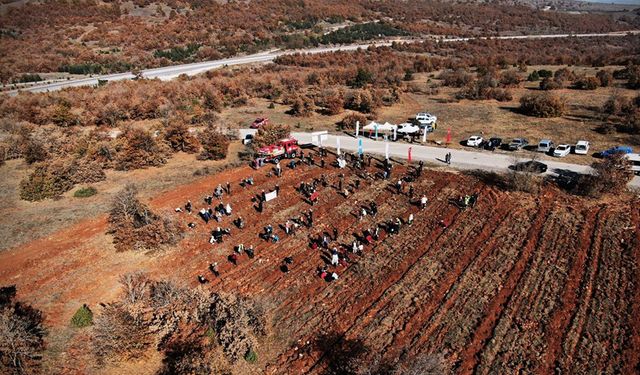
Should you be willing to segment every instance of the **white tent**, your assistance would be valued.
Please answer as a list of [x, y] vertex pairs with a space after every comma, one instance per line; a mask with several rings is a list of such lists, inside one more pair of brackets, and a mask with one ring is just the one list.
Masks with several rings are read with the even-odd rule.
[[380, 129], [381, 124], [379, 124], [373, 121], [372, 120], [369, 124], [363, 127], [363, 130], [368, 131], [375, 131], [376, 126], [378, 126], [378, 129]]
[[392, 124], [388, 122], [386, 122], [378, 128], [380, 132], [381, 131], [390, 131], [397, 130], [397, 125]]

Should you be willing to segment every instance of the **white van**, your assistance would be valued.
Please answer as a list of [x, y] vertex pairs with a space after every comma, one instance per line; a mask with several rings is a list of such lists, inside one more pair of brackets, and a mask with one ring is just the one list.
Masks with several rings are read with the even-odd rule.
[[630, 162], [631, 166], [631, 170], [633, 171], [635, 175], [640, 175], [640, 154], [636, 153], [629, 153], [631, 154], [627, 154], [627, 157]]

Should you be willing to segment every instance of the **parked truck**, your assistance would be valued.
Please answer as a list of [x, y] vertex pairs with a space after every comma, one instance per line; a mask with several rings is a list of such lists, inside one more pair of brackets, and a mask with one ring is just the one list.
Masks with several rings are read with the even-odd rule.
[[299, 154], [300, 148], [296, 139], [292, 138], [287, 138], [279, 141], [275, 144], [269, 145], [258, 149], [258, 159], [262, 159], [263, 162], [268, 162], [272, 161], [276, 162], [281, 159], [288, 158], [294, 158]]

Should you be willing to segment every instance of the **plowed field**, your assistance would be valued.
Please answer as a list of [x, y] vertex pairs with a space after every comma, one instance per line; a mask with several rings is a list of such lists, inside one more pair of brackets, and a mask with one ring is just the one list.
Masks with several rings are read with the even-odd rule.
[[[0, 253], [0, 282], [17, 284], [20, 297], [44, 311], [49, 325], [63, 331], [79, 304], [111, 301], [119, 291], [117, 276], [136, 269], [198, 286], [197, 275], [203, 274], [211, 281], [202, 288], [232, 291], [270, 300], [274, 337], [258, 363], [266, 373], [322, 373], [331, 360], [317, 343], [318, 337], [329, 332], [345, 340], [359, 340], [368, 349], [365, 355], [381, 363], [407, 362], [419, 355], [442, 354], [454, 373], [635, 373], [640, 363], [640, 204], [626, 196], [594, 201], [569, 196], [548, 186], [538, 195], [508, 192], [486, 185], [471, 176], [426, 169], [415, 184], [416, 198], [425, 192], [430, 202], [424, 211], [391, 186], [408, 168], [397, 164], [392, 180], [362, 179], [359, 189], [346, 199], [336, 188], [339, 173], [345, 173], [345, 185], [355, 181], [355, 171], [303, 166], [293, 171], [287, 168], [281, 178], [267, 176], [267, 168], [257, 171], [245, 168], [228, 171], [160, 195], [150, 203], [152, 208], [198, 224], [175, 249], [149, 254], [115, 252], [106, 231], [106, 217], [98, 217], [26, 245]], [[397, 217], [406, 220], [411, 212], [416, 218], [411, 226], [403, 225], [397, 235], [389, 235], [382, 229], [379, 241], [369, 245], [346, 266], [329, 267], [340, 279], [328, 283], [315, 272], [331, 254], [310, 248], [310, 240], [337, 227], [340, 237], [329, 246], [349, 245], [363, 230]], [[219, 225], [232, 228], [232, 235], [221, 244], [209, 245], [209, 233], [217, 224], [205, 224], [194, 215], [172, 211], [190, 199], [197, 211], [215, 186], [231, 181], [232, 194], [221, 199], [232, 204], [235, 213]], [[312, 208], [295, 188], [303, 181], [308, 182], [326, 173], [330, 186], [319, 187], [320, 199]], [[314, 209], [314, 225], [287, 237], [279, 225], [309, 209]], [[278, 184], [281, 195], [260, 214], [251, 199]], [[241, 256], [236, 266], [226, 260], [238, 243], [256, 247], [256, 257]], [[460, 210], [449, 199], [479, 191], [476, 207]], [[369, 200], [378, 202], [378, 216], [359, 219], [356, 211]], [[269, 223], [280, 237], [278, 244], [262, 240], [257, 234]], [[236, 229], [230, 221], [239, 215], [246, 219], [246, 229]], [[279, 270], [284, 257], [295, 259], [287, 274]], [[218, 279], [206, 267], [215, 260], [221, 265]], [[256, 184], [243, 189], [238, 182], [251, 174]], [[300, 343], [308, 340], [312, 345], [302, 349]], [[153, 373], [154, 367], [135, 370]]]

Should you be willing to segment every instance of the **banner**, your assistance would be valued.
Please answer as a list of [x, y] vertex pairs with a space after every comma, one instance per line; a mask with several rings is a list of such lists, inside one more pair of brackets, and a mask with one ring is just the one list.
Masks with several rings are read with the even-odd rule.
[[423, 137], [422, 142], [424, 143], [426, 142], [427, 132], [427, 127], [425, 126], [423, 130]]
[[340, 155], [341, 153], [340, 141], [340, 137], [338, 137], [340, 136], [336, 137], [337, 153], [337, 155]]
[[265, 194], [265, 201], [267, 202], [272, 200], [276, 198], [277, 198], [277, 190], [276, 192], [275, 190]]
[[375, 131], [375, 140], [379, 139], [378, 138], [378, 125], [376, 124], [374, 125]]
[[386, 143], [385, 141], [385, 155], [386, 159], [389, 159], [389, 143]]
[[408, 162], [411, 163], [412, 159], [412, 147], [409, 147], [408, 150]]
[[356, 127], [355, 136], [357, 137], [359, 136], [359, 132], [360, 124], [358, 120], [356, 123]]
[[394, 127], [393, 130], [393, 140], [396, 141], [397, 139], [397, 127]]
[[447, 144], [451, 142], [451, 130], [450, 128], [447, 130], [446, 141]]
[[363, 153], [363, 142], [361, 138], [359, 138], [358, 141], [358, 151], [359, 155], [362, 155]]

